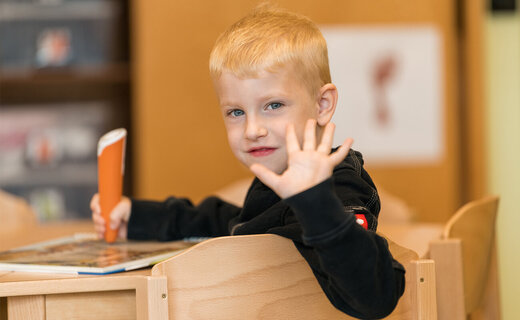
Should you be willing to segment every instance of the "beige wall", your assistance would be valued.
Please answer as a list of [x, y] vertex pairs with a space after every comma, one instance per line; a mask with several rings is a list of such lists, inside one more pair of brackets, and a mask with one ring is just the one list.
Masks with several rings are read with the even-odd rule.
[[489, 191], [500, 195], [501, 199], [497, 227], [498, 250], [502, 312], [503, 320], [520, 320], [520, 308], [518, 304], [520, 295], [520, 276], [518, 272], [520, 264], [520, 136], [520, 15], [498, 15], [488, 16], [485, 29], [486, 41], [486, 52], [487, 124], [489, 129], [487, 136], [489, 148], [488, 158], [489, 168], [488, 173]]
[[[239, 178], [252, 175], [238, 163], [229, 150], [217, 102], [208, 73], [208, 57], [216, 37], [230, 25], [251, 10], [261, 0], [194, 0], [188, 1], [134, 0], [132, 24], [134, 73], [133, 77], [134, 89], [133, 112], [134, 188], [136, 196], [157, 199], [170, 195], [185, 196], [197, 201], [211, 192]], [[456, 8], [453, 0], [371, 0], [367, 1], [351, 0], [277, 0], [280, 6], [306, 15], [320, 25], [407, 25], [427, 24], [436, 27], [442, 38], [443, 84], [443, 107], [445, 135], [444, 157], [436, 163], [410, 165], [368, 167], [369, 171], [378, 185], [407, 201], [416, 211], [420, 220], [444, 222], [462, 203], [460, 166], [461, 162], [458, 95], [457, 40]]]
[[[235, 159], [228, 147], [222, 120], [208, 71], [208, 60], [210, 51], [216, 38], [230, 23], [256, 1], [235, 1], [234, 5], [229, 1], [227, 7], [221, 7], [213, 1], [198, 0], [188, 1], [134, 0], [133, 5], [132, 33], [133, 37], [134, 85], [133, 121], [134, 139], [134, 192], [138, 197], [160, 199], [170, 195], [185, 196], [197, 201], [212, 191], [238, 178], [251, 175]], [[214, 12], [225, 13], [228, 17], [219, 15]]]

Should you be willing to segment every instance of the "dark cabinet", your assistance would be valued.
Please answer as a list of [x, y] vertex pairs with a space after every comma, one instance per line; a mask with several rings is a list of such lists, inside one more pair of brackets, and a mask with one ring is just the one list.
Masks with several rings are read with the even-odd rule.
[[[119, 127], [130, 128], [131, 92], [128, 13], [128, 2], [121, 0], [0, 0], [0, 189], [23, 197], [32, 205], [41, 221], [86, 218], [90, 217], [89, 200], [97, 189], [97, 141], [106, 131]], [[125, 193], [131, 193], [131, 180], [129, 175], [131, 166], [131, 149], [127, 148]]]

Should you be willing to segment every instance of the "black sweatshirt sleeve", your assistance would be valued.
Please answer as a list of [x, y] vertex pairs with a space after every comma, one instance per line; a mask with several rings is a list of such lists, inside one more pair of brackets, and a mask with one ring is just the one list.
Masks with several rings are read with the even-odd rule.
[[194, 206], [189, 200], [180, 198], [170, 197], [162, 202], [136, 200], [132, 200], [132, 205], [130, 218], [128, 226], [128, 238], [130, 239], [166, 241], [180, 239], [186, 237], [211, 237], [229, 235], [228, 228], [228, 222], [239, 213], [240, 208], [226, 202], [216, 197], [209, 197], [202, 201], [198, 206]]
[[337, 308], [350, 315], [365, 319], [381, 318], [389, 314], [395, 307], [404, 290], [404, 268], [396, 261], [392, 257], [385, 239], [357, 224], [353, 213], [345, 210], [343, 205], [334, 192], [334, 184], [332, 179], [328, 179], [320, 184], [299, 194], [284, 200], [293, 210], [303, 230], [303, 244], [296, 243], [299, 250], [309, 263], [328, 298]]

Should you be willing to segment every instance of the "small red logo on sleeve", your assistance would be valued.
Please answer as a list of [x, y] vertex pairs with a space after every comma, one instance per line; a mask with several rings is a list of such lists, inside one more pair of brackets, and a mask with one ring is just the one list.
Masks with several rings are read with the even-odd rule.
[[355, 214], [356, 220], [357, 223], [367, 230], [368, 230], [368, 224], [366, 218], [364, 214]]

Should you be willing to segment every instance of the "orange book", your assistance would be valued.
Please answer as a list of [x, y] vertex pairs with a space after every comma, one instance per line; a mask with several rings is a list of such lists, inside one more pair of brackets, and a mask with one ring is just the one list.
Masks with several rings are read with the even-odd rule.
[[114, 242], [117, 237], [118, 229], [110, 229], [110, 213], [120, 201], [122, 196], [122, 188], [124, 172], [124, 166], [127, 131], [123, 128], [110, 131], [101, 137], [98, 144], [98, 186], [99, 198], [102, 216], [105, 220], [106, 231], [105, 232], [105, 240], [110, 243]]

